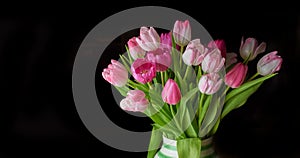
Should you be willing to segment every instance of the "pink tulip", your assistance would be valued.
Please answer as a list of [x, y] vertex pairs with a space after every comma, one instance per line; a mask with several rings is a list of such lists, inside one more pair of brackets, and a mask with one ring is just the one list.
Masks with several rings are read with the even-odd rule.
[[257, 40], [254, 38], [247, 38], [244, 44], [243, 38], [242, 37], [240, 48], [240, 53], [241, 57], [245, 60], [251, 61], [251, 60], [255, 59], [255, 57], [259, 54], [264, 52], [266, 48], [266, 43], [264, 42], [262, 42], [259, 46]]
[[203, 60], [205, 56], [207, 53], [207, 49], [201, 44], [200, 39], [196, 39], [191, 41], [190, 41], [186, 48], [184, 53], [183, 53], [182, 57], [185, 64], [190, 66], [192, 65], [196, 66], [200, 64]]
[[145, 93], [143, 91], [139, 90], [131, 90], [127, 93], [127, 97], [121, 100], [120, 105], [120, 106], [123, 110], [137, 112], [144, 112], [148, 106], [149, 105], [149, 101], [145, 98]]
[[210, 73], [215, 72], [219, 72], [222, 67], [224, 66], [225, 58], [222, 57], [219, 49], [217, 48], [213, 49], [210, 53], [209, 51], [206, 56], [204, 58], [201, 65], [204, 72]]
[[127, 82], [128, 78], [128, 73], [125, 67], [119, 62], [115, 60], [111, 60], [111, 64], [107, 65], [109, 66], [103, 70], [102, 75], [104, 79], [115, 86], [120, 87], [124, 86]]
[[136, 37], [133, 37], [127, 42], [130, 54], [135, 61], [138, 58], [143, 58], [145, 55], [146, 51], [141, 48], [136, 41]]
[[170, 79], [169, 78], [165, 85], [162, 92], [162, 97], [163, 101], [169, 104], [174, 105], [178, 103], [180, 101], [181, 97], [181, 93], [179, 88], [177, 84], [174, 80]]
[[146, 51], [153, 51], [157, 49], [160, 45], [160, 38], [158, 34], [154, 28], [152, 27], [149, 28], [145, 27], [141, 27], [140, 30], [140, 37], [138, 38], [136, 38], [136, 42], [138, 43], [140, 47]]
[[172, 46], [172, 41], [171, 32], [167, 33], [162, 33], [160, 37], [161, 45], [161, 46], [166, 47], [167, 47], [171, 48]]
[[209, 42], [208, 47], [208, 48], [215, 49], [213, 48], [218, 48], [221, 52], [222, 57], [224, 57], [225, 59], [226, 55], [226, 51], [227, 53], [225, 41], [221, 39], [217, 39], [217, 40]]
[[156, 68], [155, 63], [152, 62], [145, 59], [139, 58], [132, 63], [131, 67], [131, 71], [134, 78], [139, 82], [144, 84], [148, 82], [152, 81], [152, 80], [156, 75]]
[[171, 60], [172, 62], [170, 51], [166, 50], [168, 49], [159, 48], [154, 51], [151, 51], [147, 53], [146, 58], [147, 60], [152, 62], [156, 64], [156, 71], [158, 72], [167, 70], [170, 66], [171, 64]]
[[237, 62], [237, 54], [235, 53], [226, 53], [225, 66], [227, 68], [233, 64]]
[[257, 70], [259, 74], [264, 76], [270, 74], [274, 73], [275, 72], [280, 70], [282, 62], [282, 58], [280, 56], [276, 55], [277, 53], [277, 51], [273, 51], [265, 55], [258, 61], [257, 66]]
[[188, 20], [182, 21], [177, 20], [174, 25], [173, 32], [174, 39], [176, 44], [180, 45], [181, 46], [186, 46], [191, 39], [191, 28], [190, 24]]
[[247, 74], [248, 68], [248, 66], [240, 62], [236, 64], [225, 76], [225, 84], [231, 87], [232, 88], [236, 88], [240, 86], [244, 81], [245, 78]]
[[205, 94], [210, 94], [208, 95], [216, 93], [219, 89], [222, 83], [222, 79], [220, 77], [217, 73], [208, 73], [210, 74], [206, 74], [202, 75], [199, 81], [198, 87], [199, 87], [200, 92], [204, 93]]

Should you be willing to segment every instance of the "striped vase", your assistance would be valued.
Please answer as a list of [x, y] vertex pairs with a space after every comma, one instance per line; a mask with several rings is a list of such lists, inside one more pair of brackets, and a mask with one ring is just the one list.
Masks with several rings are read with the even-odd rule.
[[[163, 137], [163, 143], [160, 149], [156, 154], [154, 158], [178, 158], [178, 156], [176, 144], [177, 143], [176, 140], [172, 140], [165, 137]], [[217, 158], [213, 145], [213, 138], [211, 137], [206, 139], [205, 139], [201, 141], [201, 158]]]

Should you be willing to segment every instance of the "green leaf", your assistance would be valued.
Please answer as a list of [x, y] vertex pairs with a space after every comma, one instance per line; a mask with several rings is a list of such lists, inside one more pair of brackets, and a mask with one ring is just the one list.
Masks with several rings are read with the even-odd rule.
[[177, 149], [179, 157], [180, 158], [200, 158], [201, 148], [201, 139], [197, 138], [185, 138], [187, 139], [183, 139], [177, 140]]
[[180, 87], [181, 93], [183, 95], [185, 95], [188, 89], [188, 87], [187, 82], [184, 81], [181, 76], [179, 72], [178, 72], [174, 74], [176, 75], [175, 76], [178, 82], [178, 86]]
[[132, 75], [129, 64], [127, 61], [129, 60], [127, 59], [126, 58], [124, 55], [119, 55], [120, 59], [121, 59], [122, 63], [128, 72]]
[[223, 109], [223, 104], [222, 104], [224, 99], [220, 96], [216, 95], [217, 96], [213, 96], [210, 103], [202, 123], [201, 125], [199, 137], [203, 137], [208, 134], [211, 129], [212, 129], [221, 113], [222, 107]]
[[131, 55], [128, 47], [127, 46], [126, 44], [125, 47], [125, 48], [127, 52], [127, 57], [128, 55], [130, 66], [133, 62], [133, 59]]
[[[188, 107], [187, 103], [199, 90], [198, 91], [198, 87], [195, 88], [191, 90], [181, 98], [181, 99], [178, 111], [176, 116], [177, 116], [175, 119], [177, 119], [181, 120], [179, 121], [181, 124], [182, 130], [185, 130], [189, 128], [190, 125], [191, 127], [192, 119], [191, 121], [190, 116], [187, 110], [187, 105]], [[189, 134], [193, 135], [191, 130], [190, 128], [188, 132], [190, 132]], [[178, 119], [178, 115], [179, 115], [179, 117]]]
[[154, 84], [152, 89], [149, 89], [149, 100], [154, 108], [158, 111], [162, 109], [162, 108], [165, 103], [163, 101], [161, 96], [162, 88], [160, 84]]
[[161, 144], [162, 140], [162, 133], [158, 130], [156, 126], [153, 126], [153, 127], [150, 140], [148, 150], [147, 158], [153, 158], [155, 155], [157, 151]]
[[232, 90], [231, 92], [226, 95], [225, 102], [226, 102], [236, 95], [240, 95], [238, 94], [245, 90], [261, 82], [265, 81], [265, 80], [270, 78], [276, 75], [276, 73], [275, 73], [273, 74], [272, 74], [265, 76], [259, 78], [245, 83], [241, 85], [241, 86], [237, 88]]
[[172, 126], [169, 125], [171, 124], [166, 124], [163, 126], [162, 126], [158, 124], [153, 124], [153, 126], [154, 126], [162, 132], [167, 134], [169, 135], [168, 138], [172, 139], [176, 139], [177, 136], [180, 135], [180, 132]]
[[127, 95], [127, 93], [130, 89], [126, 86], [119, 87], [115, 86], [114, 86], [120, 93], [121, 95], [126, 97]]
[[236, 90], [240, 92], [239, 93], [231, 97], [225, 102], [224, 108], [222, 112], [221, 119], [225, 117], [228, 113], [234, 109], [238, 108], [245, 104], [248, 98], [260, 87], [263, 82], [262, 81], [248, 87], [242, 91]]
[[185, 125], [189, 125], [186, 131], [186, 135], [189, 137], [198, 137], [198, 134], [194, 128], [193, 123], [192, 125], [193, 121], [194, 120], [191, 120], [190, 112], [187, 108], [185, 111], [185, 116], [183, 120], [183, 124]]

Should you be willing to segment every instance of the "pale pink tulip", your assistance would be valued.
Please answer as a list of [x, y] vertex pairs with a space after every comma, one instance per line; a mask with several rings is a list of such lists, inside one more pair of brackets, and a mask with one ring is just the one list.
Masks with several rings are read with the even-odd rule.
[[188, 20], [182, 21], [177, 20], [174, 25], [173, 32], [174, 39], [176, 44], [180, 45], [181, 46], [186, 46], [189, 42], [191, 39], [191, 28], [190, 24]]
[[247, 74], [248, 68], [248, 66], [240, 62], [236, 64], [225, 76], [225, 84], [231, 87], [232, 88], [236, 88], [240, 86], [244, 81], [245, 78]]
[[204, 58], [201, 65], [202, 66], [202, 70], [207, 73], [218, 72], [219, 72], [222, 67], [224, 66], [225, 58], [222, 57], [219, 49], [217, 48], [213, 49], [210, 53], [209, 51], [206, 56]]
[[152, 62], [156, 64], [156, 71], [158, 72], [167, 70], [170, 66], [171, 64], [171, 60], [172, 62], [170, 51], [166, 50], [168, 49], [161, 48], [156, 49], [155, 51], [151, 51], [146, 54], [146, 58], [147, 60]]
[[200, 39], [195, 39], [191, 41], [190, 41], [185, 50], [185, 51], [182, 56], [183, 60], [185, 64], [190, 66], [192, 65], [196, 66], [200, 64], [203, 60], [205, 56], [207, 53], [207, 49], [201, 44]]
[[122, 99], [120, 103], [120, 106], [123, 110], [135, 112], [143, 112], [145, 111], [149, 104], [149, 101], [144, 97], [146, 96], [144, 92], [140, 90], [130, 90], [127, 94], [126, 98]]
[[177, 84], [174, 80], [170, 79], [169, 78], [165, 85], [163, 89], [162, 94], [161, 93], [163, 101], [169, 104], [174, 105], [178, 103], [180, 101], [181, 97], [181, 93], [179, 88]]
[[227, 68], [233, 64], [237, 62], [237, 54], [235, 53], [226, 53], [225, 66]]
[[259, 74], [264, 76], [270, 74], [274, 73], [275, 72], [280, 70], [282, 62], [282, 58], [280, 56], [276, 55], [277, 53], [277, 51], [273, 51], [265, 55], [258, 61], [257, 66], [257, 70]]
[[220, 77], [217, 73], [208, 73], [210, 74], [206, 74], [202, 75], [199, 81], [198, 87], [200, 91], [201, 92], [205, 94], [210, 94], [208, 95], [216, 93], [219, 89], [222, 83], [222, 79]]
[[266, 43], [264, 42], [262, 42], [259, 46], [257, 40], [254, 38], [247, 38], [245, 42], [245, 44], [243, 39], [242, 37], [240, 48], [240, 53], [241, 57], [245, 60], [251, 61], [251, 60], [255, 59], [255, 57], [259, 54], [264, 52], [266, 48]]
[[215, 49], [213, 48], [218, 48], [220, 50], [222, 57], [224, 57], [225, 59], [227, 51], [225, 41], [221, 39], [218, 39], [210, 42], [209, 41], [208, 48]]
[[104, 79], [110, 83], [115, 86], [120, 87], [124, 86], [127, 82], [128, 78], [128, 73], [125, 67], [119, 62], [115, 60], [111, 60], [111, 64], [107, 65], [109, 66], [103, 70], [102, 75]]
[[160, 38], [158, 34], [154, 28], [152, 27], [149, 28], [145, 27], [141, 27], [140, 30], [140, 37], [136, 38], [136, 42], [138, 43], [140, 47], [146, 51], [153, 51], [160, 47]]
[[138, 58], [143, 58], [145, 55], [146, 51], [141, 48], [136, 41], [136, 37], [133, 37], [127, 42], [130, 54], [135, 61]]
[[152, 80], [156, 75], [156, 67], [155, 63], [152, 62], [145, 59], [139, 58], [132, 63], [131, 67], [131, 71], [134, 78], [139, 82], [144, 84], [148, 82], [152, 81]]

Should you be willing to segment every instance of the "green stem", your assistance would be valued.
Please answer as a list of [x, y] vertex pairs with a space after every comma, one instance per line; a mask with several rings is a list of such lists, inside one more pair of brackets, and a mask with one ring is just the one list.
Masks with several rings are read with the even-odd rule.
[[129, 79], [128, 82], [129, 83], [136, 88], [133, 89], [139, 89], [145, 92], [148, 92], [149, 90], [147, 86], [145, 85], [136, 83]]
[[130, 88], [137, 89], [135, 87], [128, 82], [127, 81], [127, 86], [132, 87]]
[[211, 99], [211, 97], [212, 96], [206, 98], [209, 99], [210, 99], [210, 100], [208, 100], [209, 102], [206, 101], [206, 102], [203, 107], [202, 110], [202, 111], [199, 118], [199, 124], [201, 125], [207, 110], [210, 104], [209, 105]]
[[202, 108], [204, 96], [203, 92], [202, 94], [201, 92], [200, 97], [198, 111], [198, 126], [200, 130], [201, 122]]
[[184, 46], [180, 46], [180, 51], [182, 55], [184, 48]]
[[247, 82], [252, 80], [260, 74], [257, 72], [255, 73], [257, 74], [255, 74], [250, 78], [247, 80]]
[[226, 86], [226, 88], [223, 94], [223, 95], [227, 95], [226, 94], [230, 88], [230, 86]]
[[190, 68], [193, 66], [187, 66], [187, 68], [185, 72], [185, 76], [184, 74], [183, 80], [185, 80], [190, 70]]
[[210, 132], [210, 135], [214, 135], [216, 132], [219, 126], [221, 119], [221, 117], [219, 117], [213, 128]]
[[197, 77], [197, 81], [199, 81], [202, 75], [202, 70], [200, 65], [198, 66]]
[[162, 71], [160, 73], [161, 79], [161, 83], [163, 87], [164, 85], [164, 75]]
[[178, 121], [175, 116], [176, 116], [176, 113], [174, 109], [174, 105], [169, 105], [172, 116], [173, 119], [176, 125], [181, 132], [181, 128], [178, 122]]
[[147, 82], [147, 84], [150, 90], [151, 88], [152, 90], [152, 84], [151, 86], [150, 82]]
[[180, 59], [180, 69], [182, 66], [182, 56], [184, 48], [184, 46], [180, 46], [180, 51], [181, 53], [179, 57]]

